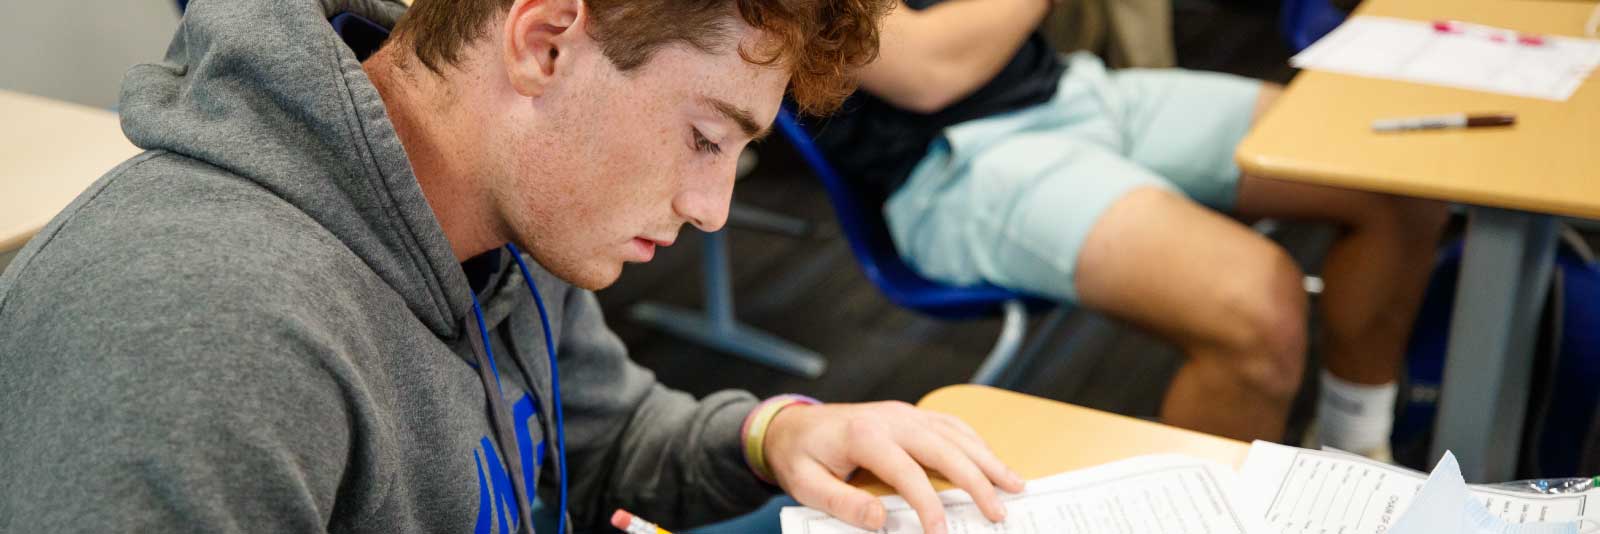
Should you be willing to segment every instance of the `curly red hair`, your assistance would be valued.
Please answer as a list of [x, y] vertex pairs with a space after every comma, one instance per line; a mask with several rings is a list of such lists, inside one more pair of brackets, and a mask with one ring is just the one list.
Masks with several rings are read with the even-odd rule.
[[[642, 66], [663, 46], [680, 42], [708, 52], [727, 45], [733, 30], [732, 17], [737, 16], [765, 37], [760, 43], [743, 43], [738, 51], [747, 62], [787, 69], [790, 75], [790, 96], [805, 114], [831, 113], [855, 87], [854, 71], [876, 58], [878, 47], [878, 24], [896, 0], [585, 0], [591, 20], [590, 33], [618, 69], [628, 71]], [[417, 58], [435, 73], [458, 61], [462, 48], [482, 35], [486, 23], [508, 10], [514, 0], [416, 0], [394, 30], [411, 45]]]

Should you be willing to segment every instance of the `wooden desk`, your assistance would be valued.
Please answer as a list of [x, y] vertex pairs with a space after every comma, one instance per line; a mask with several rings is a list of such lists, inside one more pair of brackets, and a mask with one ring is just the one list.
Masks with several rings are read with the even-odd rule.
[[[1277, 179], [1430, 198], [1470, 204], [1471, 217], [1454, 313], [1433, 456], [1437, 458], [1447, 446], [1457, 454], [1468, 480], [1483, 481], [1512, 477], [1528, 394], [1535, 324], [1546, 297], [1556, 234], [1551, 214], [1600, 218], [1600, 82], [1591, 77], [1568, 101], [1558, 102], [1307, 70], [1299, 75], [1238, 148], [1237, 159], [1244, 172]], [[1367, 0], [1356, 14], [1428, 20], [1455, 19], [1538, 33], [1579, 36], [1594, 1], [1502, 0]], [[1463, 130], [1382, 135], [1370, 131], [1372, 119], [1444, 113], [1507, 111], [1519, 116], [1515, 127], [1495, 130]]]
[[[1248, 173], [1283, 179], [1536, 212], [1600, 218], [1600, 130], [1600, 81], [1591, 78], [1567, 101], [1559, 102], [1316, 71], [1303, 71], [1237, 149], [1238, 163]], [[1371, 0], [1363, 3], [1357, 14], [1428, 20], [1456, 19], [1540, 33], [1580, 36], [1594, 2], [1537, 0]], [[1373, 119], [1465, 111], [1508, 111], [1517, 114], [1517, 124], [1511, 128], [1379, 135], [1370, 131]]]
[[52, 218], [93, 182], [116, 165], [140, 152], [122, 133], [116, 113], [13, 92], [0, 91], [0, 180], [0, 261], [19, 249]]
[[[955, 385], [931, 392], [917, 403], [920, 407], [957, 416], [975, 428], [1003, 461], [1026, 479], [1033, 479], [1141, 455], [1161, 453], [1180, 453], [1218, 461], [1238, 467], [1244, 460], [1250, 447], [1246, 443], [999, 389], [975, 385]], [[879, 495], [894, 493], [886, 484], [864, 475], [858, 484]], [[935, 480], [938, 491], [951, 488], [947, 482]]]

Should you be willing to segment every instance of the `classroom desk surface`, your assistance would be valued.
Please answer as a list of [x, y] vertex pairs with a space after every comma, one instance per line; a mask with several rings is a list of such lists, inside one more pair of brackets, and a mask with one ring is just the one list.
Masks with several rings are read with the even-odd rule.
[[111, 112], [14, 92], [0, 92], [0, 165], [0, 255], [19, 249], [53, 217], [87, 187], [114, 166], [140, 152], [122, 133], [117, 115]]
[[[1548, 297], [1558, 227], [1553, 215], [1600, 218], [1600, 80], [1592, 75], [1568, 100], [1559, 102], [1430, 85], [1313, 71], [1302, 71], [1237, 149], [1236, 158], [1244, 172], [1284, 180], [1467, 203], [1470, 215], [1457, 284], [1431, 455], [1436, 460], [1448, 448], [1455, 453], [1469, 482], [1502, 480], [1514, 477], [1532, 378], [1533, 352], [1540, 314]], [[1579, 36], [1596, 3], [1592, 0], [1365, 0], [1356, 14], [1423, 20], [1460, 20], [1534, 33]], [[1511, 112], [1518, 116], [1513, 127], [1381, 134], [1370, 131], [1373, 119], [1462, 112]]]
[[[920, 407], [957, 416], [975, 428], [1001, 459], [1026, 479], [1033, 479], [1146, 454], [1177, 453], [1210, 459], [1236, 466], [1244, 461], [1250, 446], [1242, 442], [986, 386], [956, 385], [934, 390], [917, 403]], [[856, 483], [877, 494], [893, 493], [886, 485], [871, 476], [863, 476]], [[939, 490], [950, 489], [949, 483], [935, 481]]]
[[[1553, 214], [1600, 218], [1600, 80], [1592, 76], [1566, 102], [1560, 102], [1309, 70], [1301, 72], [1290, 85], [1289, 94], [1265, 114], [1237, 150], [1237, 161], [1246, 173], [1296, 181]], [[1454, 19], [1544, 34], [1582, 36], [1584, 24], [1596, 2], [1537, 0], [1368, 0], [1356, 14], [1424, 20]], [[1373, 119], [1459, 112], [1513, 112], [1518, 122], [1512, 127], [1378, 135], [1370, 130]]]

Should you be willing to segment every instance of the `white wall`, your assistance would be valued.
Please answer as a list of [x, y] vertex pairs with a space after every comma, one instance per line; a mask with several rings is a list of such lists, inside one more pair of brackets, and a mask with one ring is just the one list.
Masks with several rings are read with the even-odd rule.
[[19, 91], [107, 109], [115, 105], [122, 75], [133, 64], [160, 60], [177, 26], [178, 16], [173, 0], [0, 0], [0, 89]]

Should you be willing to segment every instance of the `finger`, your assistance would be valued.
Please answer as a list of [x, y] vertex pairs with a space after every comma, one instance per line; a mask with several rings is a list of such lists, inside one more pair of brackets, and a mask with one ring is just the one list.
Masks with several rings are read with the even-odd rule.
[[944, 507], [934, 490], [923, 468], [897, 443], [885, 436], [858, 435], [859, 441], [852, 443], [853, 459], [860, 465], [873, 473], [898, 492], [916, 512], [926, 534], [946, 534], [947, 530]]
[[[993, 482], [1003, 490], [1012, 493], [1024, 492], [1025, 480], [996, 456], [993, 451], [983, 439], [974, 432], [968, 433], [952, 426], [945, 426], [939, 430], [949, 439], [956, 443], [969, 458], [973, 461], [989, 480]], [[958, 420], [954, 422], [966, 426]]]
[[880, 500], [864, 491], [841, 481], [822, 465], [810, 460], [796, 464], [791, 478], [789, 492], [801, 504], [822, 510], [830, 515], [856, 527], [871, 531], [883, 528], [886, 520], [886, 512]]
[[957, 417], [945, 414], [934, 412], [924, 412], [931, 414], [946, 425], [959, 431], [962, 433], [981, 440], [981, 435], [972, 427], [963, 420]]
[[1005, 521], [1006, 512], [993, 484], [959, 445], [939, 431], [930, 432], [918, 428], [906, 432], [901, 441], [913, 458], [921, 463], [938, 471], [958, 487], [969, 493], [985, 517], [994, 522]]

